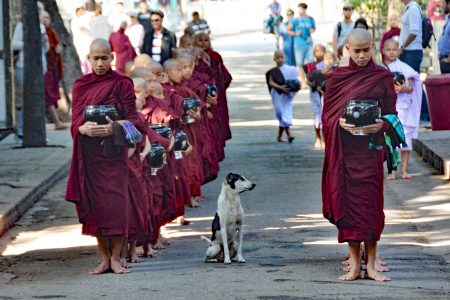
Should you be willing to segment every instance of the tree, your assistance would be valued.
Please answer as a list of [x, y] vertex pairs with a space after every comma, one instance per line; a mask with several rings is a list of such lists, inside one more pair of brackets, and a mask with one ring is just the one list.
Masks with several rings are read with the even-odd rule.
[[354, 5], [356, 10], [361, 14], [361, 16], [367, 20], [371, 28], [373, 37], [377, 40], [381, 39], [382, 34], [386, 28], [388, 7], [388, 0], [352, 0], [353, 5]]
[[37, 4], [36, 0], [22, 1], [22, 14], [23, 34], [24, 48], [23, 46], [24, 60], [24, 77], [23, 100], [24, 125], [23, 146], [28, 147], [37, 147], [46, 145], [45, 116], [44, 84], [41, 46], [42, 42], [42, 37], [40, 29], [39, 16]]
[[71, 93], [73, 84], [76, 79], [82, 75], [79, 59], [77, 52], [74, 46], [72, 37], [67, 30], [65, 26], [59, 11], [57, 4], [55, 0], [40, 0], [44, 5], [45, 9], [49, 14], [52, 21], [51, 26], [57, 33], [61, 41], [64, 46], [64, 50], [62, 56], [64, 66], [64, 70], [63, 75], [62, 84], [65, 96], [68, 101], [71, 101]]

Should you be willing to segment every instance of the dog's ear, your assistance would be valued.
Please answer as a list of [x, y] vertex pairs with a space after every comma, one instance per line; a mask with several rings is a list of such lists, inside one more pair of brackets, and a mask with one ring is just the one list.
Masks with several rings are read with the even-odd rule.
[[226, 181], [229, 186], [233, 189], [235, 189], [235, 181], [236, 181], [234, 177], [235, 177], [233, 173], [229, 173], [226, 177]]

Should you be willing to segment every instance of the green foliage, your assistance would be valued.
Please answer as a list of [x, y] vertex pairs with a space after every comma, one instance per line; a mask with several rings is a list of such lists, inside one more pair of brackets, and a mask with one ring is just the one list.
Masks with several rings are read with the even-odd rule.
[[388, 10], [388, 0], [353, 0], [349, 1], [354, 5], [356, 11], [360, 14], [362, 18], [365, 18], [371, 28], [372, 33], [376, 40], [381, 39], [382, 33], [386, 27]]

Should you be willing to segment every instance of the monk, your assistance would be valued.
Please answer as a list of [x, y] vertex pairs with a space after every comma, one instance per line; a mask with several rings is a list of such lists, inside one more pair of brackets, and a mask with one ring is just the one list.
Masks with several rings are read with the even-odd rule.
[[186, 35], [186, 34], [180, 37], [179, 46], [181, 48], [189, 49], [190, 50], [194, 47], [195, 43], [195, 39], [190, 35]]
[[218, 103], [215, 109], [217, 111], [219, 120], [221, 125], [220, 127], [222, 130], [222, 136], [224, 141], [231, 139], [231, 130], [229, 124], [229, 119], [228, 106], [226, 92], [227, 88], [230, 86], [232, 79], [231, 75], [225, 66], [222, 59], [221, 55], [217, 52], [212, 49], [210, 38], [207, 34], [202, 33], [196, 36], [196, 45], [202, 48], [207, 55], [210, 59], [210, 66], [213, 70], [214, 79], [218, 89]]
[[134, 58], [134, 66], [137, 67], [149, 67], [152, 61], [153, 61], [151, 57], [147, 54], [140, 54]]
[[121, 74], [126, 74], [126, 64], [131, 61], [133, 61], [136, 56], [136, 53], [128, 37], [125, 33], [125, 29], [127, 28], [127, 22], [122, 20], [119, 30], [116, 32], [111, 33], [109, 40], [113, 51], [114, 51], [116, 60], [115, 65], [116, 71]]
[[64, 130], [70, 126], [60, 121], [57, 111], [58, 105], [58, 100], [60, 99], [59, 84], [62, 78], [63, 67], [61, 54], [63, 50], [61, 42], [57, 34], [50, 26], [51, 21], [49, 14], [45, 11], [41, 11], [40, 16], [40, 21], [45, 27], [50, 48], [46, 54], [47, 70], [44, 75], [45, 85], [45, 104], [48, 113], [55, 127], [55, 130]]
[[[203, 197], [201, 191], [201, 186], [204, 181], [204, 177], [202, 161], [202, 143], [205, 141], [200, 137], [203, 137], [203, 129], [201, 123], [202, 115], [200, 109], [196, 112], [191, 110], [186, 113], [195, 120], [195, 123], [185, 126], [186, 133], [193, 148], [193, 151], [186, 157], [187, 171], [192, 207], [200, 207], [199, 200]], [[170, 59], [164, 62], [163, 67], [164, 71], [167, 75], [169, 82], [165, 86], [165, 88], [178, 97], [173, 99], [180, 99], [182, 100], [187, 97], [199, 98], [193, 91], [181, 85], [183, 80], [182, 69], [180, 62], [174, 59]], [[172, 104], [175, 111], [183, 110], [182, 107], [182, 101], [175, 100], [178, 102]]]
[[100, 125], [94, 122], [84, 122], [82, 113], [87, 105], [114, 105], [118, 111], [120, 119], [128, 120], [142, 130], [136, 111], [135, 97], [132, 81], [128, 78], [117, 73], [110, 68], [113, 60], [112, 50], [108, 41], [103, 39], [96, 39], [91, 43], [88, 58], [94, 72], [81, 77], [74, 83], [73, 92], [73, 110], [71, 131], [74, 143], [73, 148], [73, 154], [65, 199], [76, 205], [79, 220], [82, 225], [82, 234], [96, 237], [101, 261], [98, 267], [88, 273], [93, 274], [101, 274], [111, 270], [118, 275], [130, 272], [122, 266], [120, 260], [121, 247], [128, 234], [128, 226], [127, 213], [129, 204], [127, 154], [126, 149], [120, 149], [119, 155], [107, 155], [103, 145], [110, 143], [113, 132], [112, 127], [113, 121], [107, 117], [108, 124]]
[[[348, 243], [350, 258], [350, 271], [338, 278], [345, 281], [354, 280], [360, 278], [361, 265], [360, 244], [364, 243], [366, 259], [366, 269], [365, 278], [381, 281], [389, 281], [389, 277], [379, 274], [375, 267], [377, 243], [384, 227], [383, 196], [383, 159], [384, 155], [382, 150], [369, 150], [369, 144], [371, 140], [379, 144], [384, 143], [384, 132], [388, 131], [389, 123], [378, 118], [375, 124], [359, 128], [347, 123], [342, 116], [345, 105], [350, 100], [377, 100], [383, 115], [396, 115], [395, 105], [396, 95], [392, 81], [392, 76], [389, 71], [376, 65], [373, 60], [373, 40], [369, 32], [363, 29], [355, 29], [349, 34], [346, 46], [350, 56], [348, 65], [340, 67], [330, 74], [327, 80], [327, 88], [324, 98], [324, 109], [322, 119], [324, 136], [326, 144], [322, 183], [323, 215], [332, 223], [336, 225], [339, 231], [338, 238], [339, 243]], [[353, 135], [358, 130], [368, 135], [358, 136]]]

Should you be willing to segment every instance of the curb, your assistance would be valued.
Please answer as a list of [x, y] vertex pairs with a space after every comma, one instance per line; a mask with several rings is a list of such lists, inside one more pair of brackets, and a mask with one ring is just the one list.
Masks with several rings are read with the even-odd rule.
[[413, 139], [413, 149], [422, 157], [423, 161], [428, 163], [434, 168], [444, 175], [444, 179], [450, 180], [450, 158], [446, 159], [442, 157], [436, 152], [424, 141], [417, 139]]
[[7, 211], [2, 215], [0, 217], [0, 236], [2, 236], [8, 229], [12, 227], [19, 218], [29, 209], [36, 203], [37, 203], [44, 194], [57, 183], [61, 180], [68, 175], [70, 165], [70, 161], [62, 166], [56, 171], [45, 179], [38, 185], [35, 187], [26, 195], [15, 204]]

